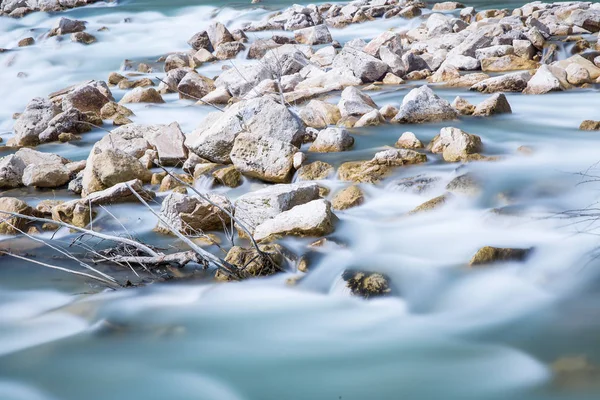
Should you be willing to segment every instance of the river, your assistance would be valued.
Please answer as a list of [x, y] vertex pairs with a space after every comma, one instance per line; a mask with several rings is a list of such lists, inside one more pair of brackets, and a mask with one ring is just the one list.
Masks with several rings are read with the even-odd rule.
[[[215, 284], [205, 279], [189, 279], [115, 291], [102, 290], [80, 278], [0, 256], [0, 400], [184, 400], [359, 399], [564, 400], [600, 398], [600, 263], [596, 258], [599, 241], [596, 220], [561, 218], [560, 212], [597, 206], [599, 185], [580, 174], [598, 175], [600, 137], [597, 132], [578, 131], [581, 120], [599, 118], [600, 97], [595, 87], [539, 96], [507, 94], [513, 113], [486, 119], [466, 118], [452, 125], [482, 137], [487, 154], [503, 156], [500, 162], [471, 163], [462, 167], [439, 161], [400, 169], [385, 184], [364, 186], [368, 200], [363, 206], [340, 213], [333, 245], [316, 251], [310, 273], [293, 287], [285, 283], [292, 273], [235, 283]], [[234, 29], [294, 3], [286, 0], [263, 0], [259, 8], [246, 1], [133, 0], [115, 3], [101, 3], [56, 14], [33, 13], [20, 20], [0, 16], [0, 48], [11, 48], [26, 35], [38, 39], [36, 45], [0, 54], [0, 132], [12, 131], [12, 113], [21, 111], [30, 99], [88, 79], [104, 80], [127, 59], [151, 63], [165, 53], [188, 50], [187, 39], [216, 19]], [[425, 142], [447, 123], [406, 126], [390, 125], [353, 130], [356, 146], [349, 152], [309, 156], [338, 166], [343, 161], [367, 159], [409, 129]], [[162, 105], [132, 104], [136, 123], [179, 123], [184, 132], [191, 132], [210, 110], [169, 94]], [[179, 244], [152, 232], [157, 219], [140, 206], [125, 204], [109, 207], [119, 222], [102, 213], [95, 222], [108, 231], [123, 233], [125, 229], [148, 242], [163, 246]], [[367, 301], [349, 295], [339, 275], [348, 267], [372, 268], [390, 277], [395, 295]], [[407, 211], [444, 192], [445, 183], [466, 170], [482, 180], [482, 194], [476, 198], [459, 198], [435, 212], [406, 217]], [[536, 248], [529, 260], [474, 271], [465, 265], [478, 248], [484, 246]], [[40, 39], [61, 16], [85, 20], [99, 42], [87, 47], [67, 40]], [[418, 26], [418, 20], [391, 19], [331, 30], [334, 38], [342, 43], [357, 37], [369, 40], [385, 29]], [[75, 160], [86, 159], [92, 145], [106, 133], [96, 129], [77, 142], [45, 144], [37, 148]], [[34, 205], [44, 198], [71, 199], [67, 191], [16, 189], [0, 194], [17, 196]], [[38, 259], [57, 262], [51, 250], [21, 238], [0, 237], [0, 244], [26, 249]], [[439, 178], [439, 183], [423, 194], [399, 189], [397, 179], [420, 175]], [[403, 95], [423, 82], [410, 82], [402, 86], [369, 93], [377, 104], [399, 103]], [[456, 89], [435, 88], [448, 101], [459, 94], [476, 104], [487, 95]], [[521, 1], [465, 1], [478, 9], [521, 6]], [[299, 252], [311, 239], [284, 239], [283, 245]], [[571, 373], [555, 374], [557, 359], [577, 365]], [[207, 76], [217, 75], [223, 62], [198, 69]], [[247, 182], [227, 195], [235, 197], [259, 185]], [[64, 244], [74, 237], [64, 230], [54, 239]], [[324, 183], [334, 191], [344, 184], [331, 178]], [[132, 272], [113, 269], [111, 273], [134, 280]], [[530, 146], [532, 154], [517, 153], [519, 146]], [[59, 263], [76, 268], [75, 263], [59, 257]], [[256, 32], [253, 37], [267, 37], [273, 32]], [[112, 90], [118, 100], [126, 91]]]

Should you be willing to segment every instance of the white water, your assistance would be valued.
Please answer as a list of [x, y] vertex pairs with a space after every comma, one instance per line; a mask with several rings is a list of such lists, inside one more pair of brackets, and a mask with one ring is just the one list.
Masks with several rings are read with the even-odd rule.
[[[368, 197], [364, 206], [338, 213], [339, 221], [332, 238], [343, 246], [330, 245], [315, 251], [310, 273], [293, 289], [283, 283], [291, 274], [240, 283], [215, 285], [210, 283], [160, 284], [112, 293], [82, 294], [94, 290], [73, 277], [0, 257], [0, 399], [326, 399], [595, 399], [599, 394], [581, 389], [559, 390], [552, 386], [549, 364], [561, 356], [583, 354], [600, 365], [599, 328], [598, 265], [589, 254], [598, 244], [593, 225], [547, 217], [557, 212], [586, 207], [597, 201], [597, 186], [576, 175], [600, 160], [598, 133], [576, 130], [582, 119], [598, 119], [600, 99], [596, 88], [542, 96], [508, 95], [514, 114], [486, 119], [465, 119], [454, 125], [483, 137], [486, 154], [504, 156], [498, 163], [473, 163], [456, 171], [457, 165], [442, 163], [434, 157], [426, 165], [402, 168], [384, 185], [363, 187]], [[37, 45], [0, 54], [0, 131], [12, 130], [11, 113], [21, 111], [30, 99], [87, 79], [104, 79], [126, 59], [148, 62], [168, 52], [187, 50], [186, 40], [214, 17], [234, 28], [265, 16], [267, 11], [197, 6], [138, 5], [95, 6], [64, 13], [84, 20], [99, 42], [89, 46], [42, 37], [61, 16], [37, 13], [20, 20], [0, 19], [0, 48], [13, 48], [22, 37], [35, 36]], [[424, 142], [434, 137], [441, 125], [393, 126], [354, 130], [357, 145], [351, 153], [311, 156], [334, 164], [353, 159], [367, 159], [384, 146], [393, 144], [403, 131], [411, 130]], [[189, 133], [210, 110], [169, 95], [165, 105], [134, 105], [136, 123], [177, 122]], [[338, 276], [348, 266], [382, 272], [390, 276], [395, 296], [366, 302], [349, 296]], [[469, 170], [484, 181], [483, 195], [474, 199], [459, 197], [437, 212], [407, 217], [406, 212], [441, 193], [452, 178]], [[464, 266], [476, 250], [483, 245], [537, 248], [531, 259], [475, 272]], [[121, 205], [110, 208], [130, 231], [153, 240], [154, 218], [138, 206]], [[331, 31], [340, 43], [356, 37], [367, 39], [390, 27], [413, 26], [417, 21], [390, 20]], [[39, 148], [75, 159], [85, 158], [92, 144], [105, 133], [96, 130], [74, 144], [48, 144]], [[430, 191], [419, 194], [392, 189], [394, 179], [421, 174], [441, 178]], [[371, 93], [377, 104], [399, 103], [412, 84], [400, 89]], [[485, 97], [478, 94], [438, 89], [439, 93], [450, 100], [459, 93], [474, 103]], [[31, 204], [54, 194], [15, 191]], [[310, 240], [286, 239], [282, 243], [299, 254]], [[262, 184], [247, 181], [241, 188], [227, 193], [233, 198]], [[98, 221], [110, 231], [121, 231], [120, 226], [102, 214]], [[519, 215], [496, 215], [490, 209], [508, 205]], [[224, 63], [201, 68], [200, 72], [209, 76], [217, 74]], [[515, 152], [521, 144], [534, 148], [530, 157]], [[329, 179], [323, 182], [334, 192], [345, 184]], [[30, 251], [50, 260], [47, 251], [33, 245]], [[108, 32], [95, 32], [104, 25]], [[112, 91], [118, 99], [123, 91]], [[27, 78], [15, 77], [25, 71]]]

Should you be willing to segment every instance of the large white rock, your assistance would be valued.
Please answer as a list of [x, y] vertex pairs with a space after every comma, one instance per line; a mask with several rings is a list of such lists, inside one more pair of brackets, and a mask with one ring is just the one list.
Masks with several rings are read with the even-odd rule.
[[382, 61], [362, 51], [350, 48], [346, 46], [335, 58], [332, 64], [333, 68], [348, 68], [353, 72], [355, 76], [361, 79], [363, 83], [377, 81], [384, 77], [388, 69], [388, 65]]
[[312, 144], [309, 149], [310, 152], [318, 152], [322, 153], [329, 152], [339, 152], [348, 150], [354, 145], [354, 138], [350, 135], [346, 129], [336, 127], [332, 127], [320, 131], [316, 139]]
[[559, 91], [563, 90], [561, 83], [557, 77], [553, 74], [549, 67], [543, 63], [533, 76], [527, 83], [526, 87], [523, 91], [524, 94], [542, 94], [555, 91]]
[[262, 81], [266, 79], [272, 79], [273, 76], [269, 69], [260, 63], [251, 63], [253, 64], [242, 65], [231, 68], [221, 73], [215, 81], [216, 87], [225, 87], [233, 96], [242, 98], [246, 94]]
[[335, 125], [341, 118], [341, 114], [337, 105], [328, 103], [321, 100], [311, 100], [308, 104], [299, 110], [299, 116], [307, 127], [313, 127], [311, 128], [321, 129], [325, 128], [329, 125]]
[[26, 167], [25, 163], [18, 157], [14, 155], [9, 155], [4, 157], [0, 158], [0, 188], [16, 188], [22, 185], [22, 179], [23, 173]]
[[446, 127], [441, 129], [439, 137], [435, 138], [431, 150], [434, 153], [441, 153], [445, 161], [450, 162], [462, 161], [466, 159], [468, 155], [480, 152], [482, 148], [481, 138], [479, 136], [466, 133], [460, 129], [452, 127]]
[[[206, 194], [207, 200], [200, 197], [186, 195], [174, 192], [169, 194], [163, 201], [160, 211], [161, 218], [169, 225], [183, 234], [196, 235], [203, 232], [213, 230], [222, 230], [224, 226], [229, 223], [230, 218], [222, 209], [232, 212], [232, 208], [228, 200], [225, 196], [217, 194]], [[162, 233], [170, 233], [169, 227], [160, 220], [156, 230]]]
[[528, 83], [531, 78], [531, 74], [527, 71], [522, 71], [507, 74], [486, 79], [479, 82], [470, 87], [470, 90], [477, 91], [484, 93], [507, 92], [521, 92], [526, 88]]
[[371, 97], [365, 94], [355, 87], [347, 87], [342, 91], [341, 98], [338, 104], [339, 109], [342, 117], [355, 116], [361, 116], [379, 108], [375, 103], [371, 98]]
[[329, 30], [326, 25], [323, 24], [315, 26], [297, 30], [294, 32], [295, 40], [299, 43], [310, 45], [316, 45], [327, 44], [332, 42], [332, 38]]
[[50, 100], [43, 98], [34, 98], [29, 102], [24, 111], [19, 117], [14, 124], [15, 140], [15, 144], [21, 146], [39, 145], [39, 134], [45, 130], [50, 122], [60, 111]]
[[240, 220], [252, 233], [256, 226], [273, 217], [298, 205], [304, 204], [308, 202], [319, 198], [319, 189], [318, 184], [307, 182], [306, 183], [286, 184], [281, 184], [270, 186], [260, 190], [248, 193], [239, 197], [235, 203], [235, 217]]
[[268, 182], [281, 183], [285, 183], [290, 181], [293, 174], [293, 158], [295, 153], [300, 149], [286, 141], [281, 140], [275, 137], [258, 133], [246, 132], [241, 132], [235, 139], [234, 144], [231, 150], [230, 157], [233, 164], [238, 171], [247, 176], [257, 178]]
[[285, 211], [273, 218], [268, 220], [257, 226], [253, 236], [259, 242], [272, 240], [284, 236], [321, 236], [329, 234], [333, 232], [334, 215], [331, 210], [331, 204], [326, 200], [321, 199], [297, 206], [288, 211]]
[[451, 107], [450, 103], [436, 95], [428, 86], [424, 86], [411, 90], [404, 98], [398, 113], [392, 121], [402, 123], [419, 123], [444, 121], [457, 119], [458, 115], [455, 109]]
[[194, 132], [187, 136], [185, 143], [190, 150], [199, 156], [218, 163], [227, 163], [231, 161], [230, 154], [237, 136], [242, 132], [254, 133], [270, 138], [276, 139], [289, 145], [299, 146], [304, 132], [304, 124], [284, 106], [269, 97], [262, 97], [246, 101], [238, 102], [226, 109], [224, 113], [217, 112], [209, 114]]

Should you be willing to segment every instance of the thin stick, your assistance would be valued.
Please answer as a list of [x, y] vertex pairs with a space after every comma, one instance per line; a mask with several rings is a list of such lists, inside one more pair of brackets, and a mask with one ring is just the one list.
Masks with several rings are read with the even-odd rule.
[[30, 259], [26, 257], [21, 256], [8, 252], [4, 251], [0, 251], [0, 254], [2, 254], [19, 259], [43, 266], [54, 269], [69, 273], [76, 275], [82, 276], [101, 282], [112, 288], [116, 286], [118, 287], [121, 286], [110, 281], [85, 273], [72, 270], [65, 268], [52, 265], [35, 260]]
[[4, 214], [29, 220], [39, 222], [57, 224], [57, 225], [81, 232], [88, 235], [111, 241], [130, 245], [138, 249], [151, 256], [159, 256], [161, 255], [147, 246], [136, 241], [125, 238], [108, 235], [75, 226], [61, 221], [57, 221], [49, 219], [21, 214], [7, 211], [0, 211], [0, 214]]

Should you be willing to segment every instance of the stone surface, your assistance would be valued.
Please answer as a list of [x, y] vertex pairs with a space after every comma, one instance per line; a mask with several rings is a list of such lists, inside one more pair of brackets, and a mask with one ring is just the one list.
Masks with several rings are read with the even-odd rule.
[[222, 168], [212, 173], [212, 175], [219, 184], [232, 188], [237, 187], [241, 185], [243, 180], [241, 173], [233, 166]]
[[397, 148], [412, 149], [416, 149], [423, 148], [423, 144], [416, 136], [413, 132], [404, 132], [397, 141], [395, 145]]
[[391, 122], [406, 123], [414, 123], [437, 122], [457, 119], [458, 115], [455, 109], [451, 107], [449, 102], [439, 97], [427, 86], [424, 86], [411, 90], [404, 98], [398, 113]]
[[479, 136], [466, 133], [460, 129], [452, 127], [447, 127], [440, 130], [440, 135], [435, 138], [432, 142], [431, 151], [434, 153], [441, 153], [445, 161], [450, 162], [454, 162], [466, 160], [470, 154], [479, 153], [482, 149], [481, 139]]
[[364, 194], [361, 189], [357, 185], [353, 185], [342, 190], [336, 193], [332, 201], [332, 207], [336, 210], [344, 210], [356, 207], [364, 203]]
[[470, 90], [478, 91], [484, 93], [507, 92], [521, 92], [526, 88], [528, 83], [531, 78], [531, 74], [526, 71], [521, 72], [515, 72], [483, 80], [471, 86]]
[[383, 78], [388, 70], [388, 65], [382, 61], [370, 55], [359, 50], [353, 49], [346, 46], [334, 59], [332, 65], [335, 68], [346, 68], [351, 70], [355, 76], [361, 79], [363, 83], [378, 81]]
[[377, 106], [371, 98], [371, 97], [363, 93], [357, 87], [347, 87], [342, 91], [341, 98], [338, 104], [338, 107], [340, 111], [341, 117], [355, 116], [359, 117], [372, 111], [377, 110]]
[[15, 140], [15, 144], [19, 146], [37, 145], [39, 142], [39, 134], [45, 130], [50, 122], [60, 111], [51, 101], [44, 98], [34, 98], [27, 105], [23, 113], [22, 112], [14, 124]]
[[296, 206], [289, 210], [281, 213], [257, 226], [253, 235], [255, 239], [259, 242], [271, 241], [284, 236], [322, 236], [332, 233], [334, 229], [333, 225], [335, 217], [331, 210], [331, 204], [326, 200], [320, 199], [308, 202], [308, 203]]
[[323, 129], [330, 125], [335, 125], [341, 118], [341, 114], [337, 105], [328, 103], [321, 100], [311, 100], [308, 104], [300, 109], [298, 114], [306, 126], [318, 129]]
[[530, 255], [533, 249], [529, 248], [525, 249], [503, 248], [498, 248], [489, 246], [485, 246], [478, 250], [476, 254], [472, 258], [468, 264], [472, 267], [501, 262], [520, 261], [526, 260]]
[[318, 25], [306, 28], [294, 31], [294, 37], [297, 42], [308, 45], [318, 45], [327, 44], [332, 42], [332, 38], [330, 33], [326, 25]]
[[467, 100], [459, 96], [457, 96], [452, 103], [451, 106], [457, 110], [459, 114], [464, 115], [471, 115], [473, 114], [475, 110], [475, 106], [473, 105]]
[[320, 131], [316, 139], [312, 144], [309, 149], [310, 152], [317, 152], [321, 153], [332, 152], [339, 152], [348, 150], [354, 145], [354, 138], [344, 128], [328, 128]]
[[303, 166], [298, 170], [297, 180], [301, 181], [322, 180], [327, 178], [333, 174], [334, 170], [333, 166], [325, 162], [321, 161], [315, 161], [311, 163]]
[[[206, 194], [204, 198], [189, 196], [176, 192], [170, 194], [163, 200], [159, 214], [164, 221], [171, 227], [184, 234], [191, 235], [213, 230], [221, 230], [229, 223], [230, 219], [228, 215], [223, 210], [231, 211], [231, 205], [226, 197], [218, 194]], [[165, 223], [159, 222], [155, 230], [161, 233], [167, 234], [172, 233]]]
[[34, 210], [23, 201], [19, 199], [11, 197], [0, 197], [0, 235], [13, 235], [19, 233], [19, 230], [25, 230], [28, 221], [26, 219], [14, 216], [10, 216], [6, 214], [2, 214], [2, 211], [30, 216], [34, 213]]
[[22, 185], [22, 178], [26, 165], [18, 156], [14, 155], [10, 155], [0, 158], [0, 189], [5, 189], [16, 188]]
[[215, 89], [214, 81], [195, 72], [189, 72], [182, 78], [177, 87], [179, 93], [179, 97], [183, 99], [199, 100], [200, 99], [207, 95]]
[[506, 97], [503, 93], [496, 93], [476, 106], [473, 115], [478, 116], [487, 116], [500, 114], [507, 113], [512, 113], [511, 107]]
[[390, 282], [388, 277], [382, 274], [373, 272], [363, 271], [346, 270], [342, 275], [342, 278], [345, 282], [352, 295], [362, 297], [365, 299], [375, 298], [389, 295], [391, 293]]
[[128, 92], [127, 92], [119, 102], [119, 104], [138, 103], [164, 103], [163, 99], [159, 92], [155, 89], [151, 87], [146, 88], [138, 87]]
[[523, 91], [524, 94], [544, 94], [550, 92], [563, 90], [561, 83], [557, 77], [555, 76], [547, 65], [542, 65], [537, 71], [532, 78], [528, 81], [526, 86]]

